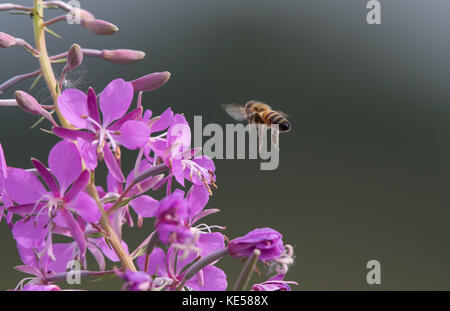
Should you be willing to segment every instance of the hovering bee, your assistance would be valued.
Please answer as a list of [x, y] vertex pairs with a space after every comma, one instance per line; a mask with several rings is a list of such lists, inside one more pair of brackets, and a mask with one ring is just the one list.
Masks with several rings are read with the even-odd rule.
[[287, 115], [280, 111], [275, 111], [268, 105], [260, 101], [254, 100], [249, 100], [245, 106], [234, 104], [223, 104], [222, 107], [231, 117], [238, 121], [242, 121], [246, 120], [251, 124], [255, 124], [259, 129], [259, 142], [260, 140], [259, 149], [261, 150], [265, 131], [263, 127], [258, 125], [265, 125], [270, 126], [274, 124], [278, 125], [278, 131], [274, 131], [272, 137], [272, 142], [278, 150], [278, 136], [279, 132], [286, 132], [290, 131], [291, 127], [290, 123], [287, 119]]
[[280, 111], [275, 111], [268, 105], [262, 102], [253, 100], [247, 102], [245, 106], [240, 105], [236, 104], [223, 104], [222, 107], [231, 117], [238, 121], [242, 121], [247, 120], [249, 123], [258, 125], [260, 124], [264, 124], [269, 126], [273, 124], [278, 124], [280, 132], [286, 132], [290, 131], [291, 127], [290, 123], [287, 119], [287, 115]]

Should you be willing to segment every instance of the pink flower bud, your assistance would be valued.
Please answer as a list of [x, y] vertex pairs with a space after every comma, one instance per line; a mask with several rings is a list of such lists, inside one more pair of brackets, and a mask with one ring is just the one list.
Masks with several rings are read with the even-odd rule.
[[16, 45], [16, 39], [8, 34], [4, 33], [5, 32], [0, 32], [0, 47], [3, 48], [7, 48]]
[[94, 33], [100, 35], [109, 35], [113, 34], [119, 30], [118, 27], [113, 24], [106, 21], [102, 20], [87, 18], [82, 21], [82, 25], [89, 30]]
[[106, 60], [108, 60], [114, 63], [121, 64], [130, 64], [138, 61], [144, 58], [146, 54], [145, 53], [145, 52], [135, 50], [123, 49], [119, 49], [115, 50], [103, 50], [102, 53], [101, 57]]
[[14, 95], [17, 103], [19, 107], [23, 109], [25, 111], [34, 114], [43, 116], [46, 119], [54, 126], [57, 126], [57, 124], [54, 120], [50, 113], [41, 106], [34, 97], [27, 93], [23, 91], [16, 91]]
[[153, 91], [159, 88], [166, 83], [169, 79], [171, 75], [170, 72], [164, 71], [166, 72], [156, 72], [139, 78], [130, 82], [133, 86], [134, 90], [134, 92], [148, 92]]
[[21, 109], [22, 108], [25, 111], [33, 114], [40, 115], [43, 109], [41, 106], [34, 97], [27, 93], [23, 91], [16, 91], [14, 95], [17, 103]]
[[4, 4], [0, 4], [0, 11], [12, 10], [16, 8], [16, 5], [15, 5], [11, 3], [8, 3]]
[[73, 44], [69, 51], [68, 50], [67, 63], [67, 69], [69, 70], [73, 70], [79, 66], [82, 62], [83, 58], [83, 52], [81, 47], [77, 44]]
[[86, 10], [82, 9], [75, 8], [73, 14], [77, 15], [75, 16], [80, 16], [82, 19], [89, 20], [95, 19], [95, 16], [90, 12]]

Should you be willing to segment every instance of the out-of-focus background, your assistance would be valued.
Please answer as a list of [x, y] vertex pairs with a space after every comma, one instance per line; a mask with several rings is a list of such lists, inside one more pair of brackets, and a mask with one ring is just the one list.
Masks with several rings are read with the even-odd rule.
[[[67, 50], [74, 41], [86, 48], [131, 48], [147, 51], [147, 56], [142, 62], [129, 66], [121, 66], [95, 59], [86, 59], [82, 68], [69, 77], [69, 82], [85, 91], [89, 85], [100, 91], [111, 80], [118, 77], [130, 80], [151, 72], [167, 70], [173, 73], [169, 83], [159, 90], [144, 95], [144, 105], [158, 114], [168, 107], [187, 116], [202, 115], [204, 124], [234, 122], [220, 109], [220, 104], [229, 102], [244, 103], [250, 99], [260, 99], [289, 114], [293, 129], [280, 137], [280, 165], [276, 171], [259, 171], [260, 160], [216, 160], [218, 188], [208, 206], [221, 209], [221, 214], [204, 219], [207, 223], [226, 225], [228, 237], [238, 237], [257, 227], [270, 226], [283, 233], [285, 242], [295, 246], [296, 260], [286, 278], [301, 283], [295, 290], [449, 290], [450, 264], [450, 208], [450, 36], [449, 2], [441, 0], [422, 1], [414, 0], [382, 1], [380, 25], [367, 25], [366, 20], [366, 1], [302, 0], [220, 0], [80, 1], [81, 7], [119, 26], [120, 31], [112, 36], [98, 37], [79, 26], [61, 23], [51, 28], [65, 38], [61, 40], [47, 36], [51, 55]], [[0, 136], [9, 166], [29, 167], [31, 155], [46, 161], [48, 150], [57, 140], [37, 129], [28, 130], [37, 118], [13, 108], [2, 108], [0, 112]], [[12, 289], [25, 276], [11, 268], [21, 263], [9, 230], [3, 221], [0, 225], [1, 252], [0, 263], [0, 289]], [[37, 61], [19, 49], [0, 49], [0, 81], [37, 69]], [[26, 16], [14, 16], [3, 12], [0, 16], [0, 30], [32, 42], [31, 19]], [[371, 286], [366, 283], [366, 263], [373, 258], [381, 263], [381, 285]], [[152, 228], [151, 220], [142, 230], [128, 229], [125, 236], [132, 250]], [[239, 260], [226, 259], [219, 265], [229, 272], [229, 283], [233, 283], [241, 266]], [[104, 281], [80, 287], [94, 289], [120, 289], [121, 283]], [[32, 93], [42, 102], [48, 101], [48, 94], [40, 82]], [[12, 90], [0, 95], [1, 99], [12, 98]], [[21, 89], [27, 90], [31, 80], [17, 85]], [[30, 6], [32, 1], [15, 1]]]

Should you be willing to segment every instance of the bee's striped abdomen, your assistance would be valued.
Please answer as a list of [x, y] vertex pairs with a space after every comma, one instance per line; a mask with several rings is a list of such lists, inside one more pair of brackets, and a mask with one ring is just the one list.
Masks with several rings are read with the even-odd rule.
[[264, 111], [261, 116], [263, 123], [269, 125], [273, 124], [277, 124], [279, 125], [279, 129], [282, 133], [283, 132], [290, 130], [290, 124], [288, 120], [278, 112], [270, 110], [271, 111]]

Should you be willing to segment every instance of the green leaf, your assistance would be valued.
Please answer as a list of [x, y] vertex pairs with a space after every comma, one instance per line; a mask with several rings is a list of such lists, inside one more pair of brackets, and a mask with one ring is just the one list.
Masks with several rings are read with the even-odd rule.
[[99, 238], [104, 237], [104, 234], [103, 234], [99, 232], [96, 232], [92, 233], [86, 234], [86, 237]]
[[38, 125], [44, 120], [46, 119], [43, 117], [39, 118], [30, 128], [31, 129], [33, 129]]
[[51, 62], [56, 64], [60, 64], [65, 63], [67, 62], [67, 58], [60, 58], [62, 59], [52, 60]]
[[145, 254], [146, 253], [145, 246], [144, 246], [138, 250], [133, 258], [134, 259]]
[[62, 39], [62, 36], [59, 35], [52, 30], [46, 27], [44, 29], [45, 31], [59, 39]]
[[41, 78], [42, 76], [42, 74], [39, 74], [34, 80], [29, 89], [30, 90], [32, 90], [36, 85]]
[[41, 128], [39, 129], [44, 132], [49, 134], [56, 135], [53, 131]]
[[117, 278], [117, 275], [113, 273], [109, 274], [106, 274], [101, 276], [97, 278], [92, 280], [92, 282], [96, 282], [104, 280], [112, 279]]
[[30, 15], [30, 12], [26, 11], [12, 11], [8, 13], [11, 13], [9, 14], [18, 15]]

